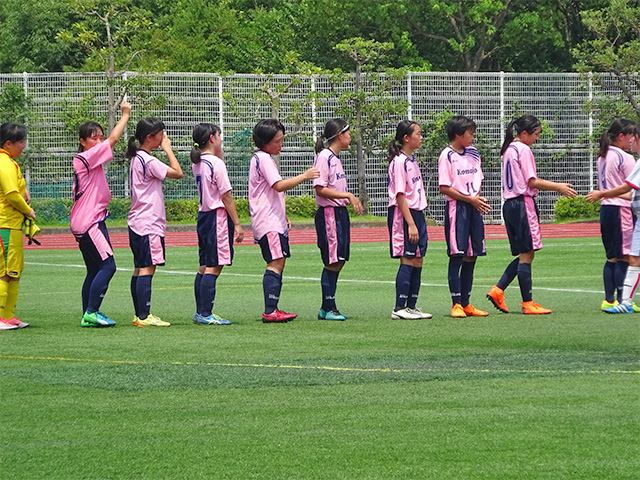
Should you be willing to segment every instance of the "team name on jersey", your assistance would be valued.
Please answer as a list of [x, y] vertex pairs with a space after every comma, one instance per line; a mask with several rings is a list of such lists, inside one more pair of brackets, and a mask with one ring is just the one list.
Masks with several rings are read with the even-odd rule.
[[411, 182], [414, 183], [415, 183], [421, 180], [421, 175], [414, 177], [411, 178]]
[[457, 176], [474, 174], [478, 171], [476, 167], [472, 167], [474, 168], [466, 169], [457, 169]]
[[336, 180], [340, 180], [346, 178], [346, 174], [344, 173], [336, 173]]

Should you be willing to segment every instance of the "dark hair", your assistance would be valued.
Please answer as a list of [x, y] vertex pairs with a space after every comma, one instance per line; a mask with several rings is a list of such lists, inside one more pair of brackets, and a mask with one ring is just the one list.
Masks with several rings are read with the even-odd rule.
[[616, 138], [621, 134], [625, 135], [628, 134], [637, 134], [637, 126], [633, 121], [620, 118], [616, 118], [607, 131], [602, 134], [600, 141], [599, 149], [597, 153], [598, 157], [605, 157], [612, 142]]
[[[93, 135], [99, 131], [104, 133], [104, 130], [100, 124], [96, 122], [92, 121], [88, 121], [79, 126], [79, 139], [85, 140]], [[81, 143], [79, 146], [78, 153], [85, 151]]]
[[396, 134], [394, 138], [390, 143], [388, 151], [388, 162], [392, 161], [394, 157], [398, 155], [404, 145], [404, 135], [412, 135], [415, 129], [414, 125], [418, 125], [418, 123], [413, 121], [407, 120], [402, 120], [398, 125], [396, 130]]
[[276, 135], [280, 130], [285, 135], [285, 127], [279, 120], [273, 119], [266, 119], [259, 122], [254, 128], [252, 134], [254, 143], [258, 149], [261, 149], [269, 143]]
[[9, 122], [0, 125], [0, 147], [4, 146], [7, 141], [14, 143], [26, 139], [27, 133], [26, 127], [22, 125]]
[[[542, 125], [538, 118], [530, 114], [526, 114], [515, 119], [511, 120], [507, 126], [505, 134], [505, 138], [501, 148], [500, 155], [503, 155], [506, 151], [509, 145], [513, 142], [515, 137], [525, 131], [530, 134], [533, 134], [537, 129], [542, 127]], [[515, 126], [516, 135], [512, 134]]]
[[155, 135], [166, 128], [164, 123], [155, 117], [146, 117], [137, 122], [135, 135], [130, 138], [125, 156], [130, 159], [134, 157], [137, 151], [136, 139], [141, 146], [149, 135]]
[[341, 118], [335, 118], [328, 121], [325, 126], [323, 134], [320, 136], [318, 138], [315, 145], [315, 150], [316, 154], [323, 150], [325, 147], [324, 140], [326, 139], [329, 145], [335, 140], [336, 140], [339, 134], [348, 131], [349, 127], [347, 122]]
[[211, 135], [215, 135], [216, 133], [221, 134], [221, 130], [219, 126], [209, 123], [199, 123], [194, 127], [192, 135], [194, 143], [190, 153], [190, 158], [193, 164], [199, 163], [201, 159], [202, 149], [205, 148]]
[[476, 131], [476, 123], [470, 118], [466, 116], [459, 115], [451, 118], [448, 122], [446, 126], [446, 130], [448, 137], [449, 141], [453, 141], [457, 135], [461, 136], [465, 134], [469, 130]]

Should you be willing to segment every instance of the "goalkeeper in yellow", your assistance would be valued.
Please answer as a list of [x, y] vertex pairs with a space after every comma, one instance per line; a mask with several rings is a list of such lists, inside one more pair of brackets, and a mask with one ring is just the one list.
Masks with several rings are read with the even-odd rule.
[[22, 226], [25, 216], [30, 217], [35, 220], [35, 211], [29, 206], [30, 199], [25, 180], [19, 166], [15, 160], [22, 154], [26, 144], [26, 130], [24, 126], [13, 123], [5, 123], [0, 126], [0, 280], [0, 330], [9, 330], [27, 327], [28, 324], [17, 319], [14, 314], [18, 293], [18, 284], [24, 263], [23, 252]]

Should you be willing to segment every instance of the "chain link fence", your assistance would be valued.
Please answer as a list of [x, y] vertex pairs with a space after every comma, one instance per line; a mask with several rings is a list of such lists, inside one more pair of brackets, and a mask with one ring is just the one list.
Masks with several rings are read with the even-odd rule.
[[[191, 130], [197, 122], [217, 122], [223, 129], [225, 157], [236, 197], [247, 197], [248, 164], [252, 153], [250, 130], [260, 119], [277, 115], [287, 128], [288, 135], [279, 160], [283, 177], [296, 175], [313, 165], [315, 140], [327, 120], [334, 117], [340, 93], [353, 90], [353, 77], [345, 77], [338, 83], [330, 76], [250, 75], [223, 76], [199, 73], [169, 73], [143, 76], [127, 72], [120, 81], [145, 80], [132, 89], [128, 98], [133, 104], [132, 119], [118, 147], [120, 152], [109, 167], [108, 178], [113, 196], [128, 197], [128, 162], [122, 156], [128, 136], [133, 133], [136, 120], [149, 114], [162, 119], [185, 172], [183, 180], [164, 182], [167, 198], [194, 198], [196, 193], [188, 157], [191, 146]], [[585, 101], [604, 93], [579, 74], [445, 73], [422, 73], [410, 72], [389, 95], [395, 101], [408, 103], [405, 117], [423, 124], [445, 110], [470, 116], [475, 120], [484, 146], [483, 169], [485, 173], [483, 195], [489, 198], [494, 213], [485, 220], [491, 223], [500, 223], [501, 190], [499, 149], [506, 123], [514, 114], [531, 113], [543, 120], [551, 132], [533, 146], [541, 178], [572, 183], [580, 194], [584, 194], [593, 187], [595, 157], [588, 136], [595, 128], [593, 120], [585, 110]], [[24, 167], [32, 196], [43, 198], [71, 198], [72, 172], [71, 161], [78, 147], [77, 131], [71, 126], [82, 114], [107, 126], [107, 81], [102, 73], [66, 73], [26, 74], [0, 76], [0, 89], [8, 82], [20, 83], [29, 99], [33, 118], [29, 125], [27, 163]], [[393, 118], [379, 129], [379, 147], [368, 160], [366, 172], [371, 214], [385, 215], [387, 204], [387, 175], [386, 146], [400, 118]], [[438, 191], [437, 161], [439, 150], [418, 152], [430, 204], [427, 215], [438, 222], [443, 222], [444, 198]], [[351, 191], [357, 193], [355, 148], [341, 154]], [[551, 220], [557, 193], [541, 192], [538, 201], [542, 220]], [[313, 195], [310, 182], [305, 182], [287, 195]]]

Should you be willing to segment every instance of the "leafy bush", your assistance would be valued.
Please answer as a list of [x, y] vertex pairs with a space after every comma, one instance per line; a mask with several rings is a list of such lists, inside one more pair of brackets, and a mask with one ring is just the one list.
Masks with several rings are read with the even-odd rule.
[[195, 223], [197, 219], [198, 209], [198, 199], [191, 199], [189, 200], [165, 200], [165, 208], [167, 221], [192, 221]]
[[593, 204], [586, 201], [584, 196], [578, 196], [574, 198], [560, 197], [557, 201], [554, 208], [554, 213], [556, 220], [589, 219], [598, 218], [599, 212], [600, 202], [599, 202]]
[[108, 210], [110, 215], [109, 218], [113, 220], [118, 219], [122, 219], [127, 218], [129, 212], [131, 207], [131, 198], [112, 198], [108, 206]]
[[53, 198], [34, 198], [31, 202], [32, 207], [36, 213], [38, 223], [45, 224], [51, 224], [69, 222], [69, 216], [73, 202], [69, 199]]
[[308, 195], [300, 195], [302, 196], [286, 197], [286, 202], [287, 212], [289, 215], [308, 218], [313, 218], [315, 214], [316, 208], [315, 198]]

